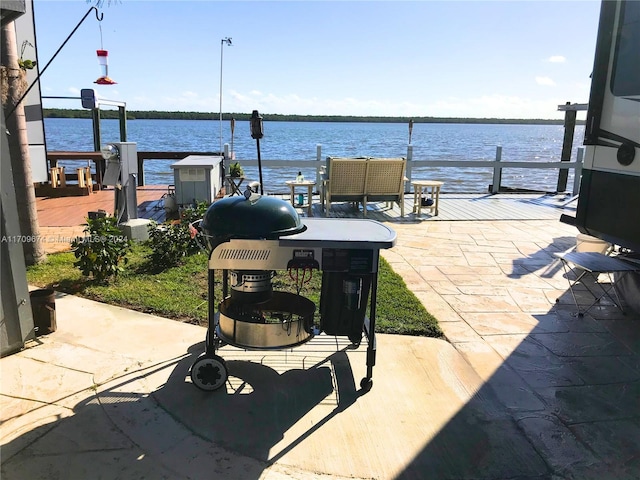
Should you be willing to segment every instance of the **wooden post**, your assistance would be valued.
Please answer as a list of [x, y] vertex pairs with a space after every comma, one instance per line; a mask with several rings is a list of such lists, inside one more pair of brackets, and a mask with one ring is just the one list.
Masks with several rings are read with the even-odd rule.
[[[571, 157], [572, 147], [576, 122], [576, 117], [577, 113], [576, 109], [567, 108], [565, 111], [564, 128], [564, 137], [562, 151], [560, 160], [566, 162], [570, 161]], [[557, 192], [563, 192], [566, 190], [568, 175], [568, 169], [560, 169], [558, 175]], [[566, 106], [570, 106], [570, 102], [566, 102]]]
[[[490, 193], [495, 194], [499, 192], [501, 185], [501, 180], [502, 168], [498, 167], [497, 164], [494, 166], [493, 177], [493, 182], [490, 189]], [[502, 154], [502, 146], [496, 146], [496, 154], [495, 161], [500, 163]]]

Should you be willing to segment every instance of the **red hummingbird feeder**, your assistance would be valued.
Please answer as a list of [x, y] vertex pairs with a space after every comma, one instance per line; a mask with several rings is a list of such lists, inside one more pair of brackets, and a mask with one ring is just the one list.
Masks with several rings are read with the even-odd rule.
[[101, 68], [102, 76], [95, 81], [94, 83], [101, 85], [112, 85], [117, 83], [108, 76], [108, 51], [100, 49], [101, 50], [97, 50], [97, 55], [99, 64]]

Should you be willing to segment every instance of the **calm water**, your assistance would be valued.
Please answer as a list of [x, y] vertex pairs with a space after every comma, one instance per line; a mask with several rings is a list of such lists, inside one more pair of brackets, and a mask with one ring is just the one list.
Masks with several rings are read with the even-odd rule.
[[[502, 145], [502, 161], [560, 161], [564, 131], [562, 126], [538, 125], [418, 124], [414, 124], [412, 135], [413, 160], [495, 160], [496, 146]], [[407, 155], [408, 124], [308, 122], [270, 122], [266, 119], [264, 123], [264, 138], [260, 140], [261, 159], [266, 160], [316, 160], [316, 145], [322, 145], [322, 157], [340, 156], [398, 157]], [[218, 151], [220, 144], [220, 128], [218, 120], [129, 120], [127, 124], [127, 141], [136, 142], [139, 151]], [[44, 119], [48, 150], [92, 151], [93, 147], [91, 119]], [[412, 178], [444, 180], [443, 192], [472, 193], [485, 192], [492, 179], [492, 169], [450, 168], [413, 169]], [[558, 170], [503, 169], [502, 185], [507, 187], [554, 191], [557, 183]], [[256, 141], [250, 137], [249, 123], [237, 121], [232, 139], [229, 122], [223, 122], [223, 142], [232, 145], [238, 159], [257, 159]], [[145, 180], [147, 184], [173, 184], [173, 174], [170, 166], [173, 161], [151, 161], [145, 163]], [[297, 171], [279, 168], [267, 168], [263, 167], [265, 192], [285, 192], [284, 181], [294, 179]], [[101, 120], [102, 142], [119, 141], [118, 120]], [[577, 148], [583, 144], [584, 126], [577, 126], [575, 134], [572, 161], [576, 156]], [[257, 168], [245, 168], [246, 177], [258, 180]], [[315, 179], [315, 169], [303, 169], [304, 177]], [[569, 173], [568, 189], [571, 189], [573, 172]]]

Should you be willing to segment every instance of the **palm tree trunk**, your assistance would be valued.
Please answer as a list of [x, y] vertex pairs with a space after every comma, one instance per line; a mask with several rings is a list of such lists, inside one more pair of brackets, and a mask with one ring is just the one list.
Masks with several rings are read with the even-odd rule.
[[[30, 160], [24, 107], [22, 102], [6, 120], [14, 185], [16, 196], [21, 234], [24, 239], [23, 245], [26, 265], [31, 265], [44, 261], [46, 257], [40, 235], [37, 213], [35, 191]], [[1, 63], [5, 67], [7, 76], [7, 97], [4, 112], [10, 111], [15, 107], [24, 91], [21, 79], [21, 70], [18, 64], [17, 48], [14, 21], [2, 26], [2, 42]]]

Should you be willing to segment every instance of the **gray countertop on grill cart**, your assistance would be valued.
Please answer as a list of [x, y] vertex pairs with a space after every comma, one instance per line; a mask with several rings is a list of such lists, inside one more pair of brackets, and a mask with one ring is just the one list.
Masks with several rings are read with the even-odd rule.
[[376, 221], [365, 219], [306, 218], [302, 221], [307, 228], [304, 232], [292, 235], [280, 237], [279, 241], [282, 246], [296, 246], [338, 248], [385, 249], [394, 247], [397, 235], [394, 230]]

